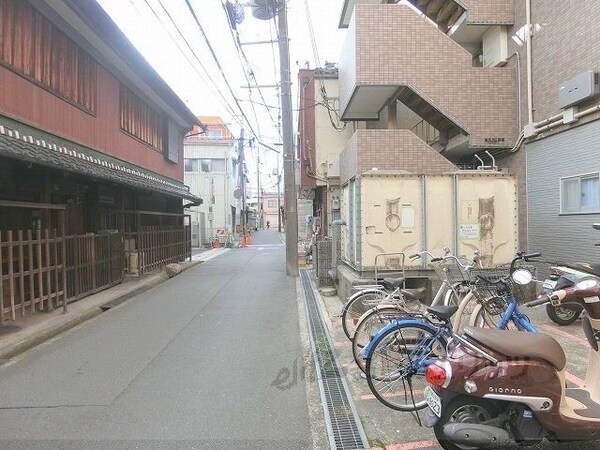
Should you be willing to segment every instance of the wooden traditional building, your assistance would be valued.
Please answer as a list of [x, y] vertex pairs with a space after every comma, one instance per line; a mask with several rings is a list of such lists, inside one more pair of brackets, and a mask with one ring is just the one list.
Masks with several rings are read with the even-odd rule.
[[48, 1], [0, 0], [0, 323], [17, 315], [66, 306], [68, 302], [121, 282], [125, 273], [142, 274], [187, 257], [190, 252], [189, 218], [183, 214], [184, 203], [199, 204], [203, 200], [191, 194], [183, 182], [183, 136], [194, 126], [203, 125], [149, 65], [95, 0], [62, 0]]

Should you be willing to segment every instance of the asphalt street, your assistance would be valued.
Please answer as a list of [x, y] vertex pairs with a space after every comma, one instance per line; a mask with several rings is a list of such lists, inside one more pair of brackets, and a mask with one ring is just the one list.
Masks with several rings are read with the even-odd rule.
[[255, 233], [253, 245], [247, 248], [233, 249], [184, 272], [176, 277], [19, 356], [0, 368], [0, 449], [186, 448], [209, 449], [297, 449], [312, 448], [306, 392], [302, 385], [288, 390], [277, 389], [274, 382], [283, 368], [290, 367], [302, 354], [295, 280], [285, 275], [285, 247], [278, 233], [273, 230]]

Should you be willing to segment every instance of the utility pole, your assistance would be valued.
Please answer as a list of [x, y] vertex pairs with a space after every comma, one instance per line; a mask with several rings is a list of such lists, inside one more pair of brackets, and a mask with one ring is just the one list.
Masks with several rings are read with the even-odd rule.
[[276, 155], [277, 159], [277, 169], [276, 167], [277, 173], [277, 203], [278, 223], [278, 232], [281, 233], [281, 198], [280, 185], [281, 177], [280, 173], [279, 154]]
[[253, 15], [260, 20], [269, 20], [276, 17], [277, 21], [279, 38], [278, 38], [280, 61], [280, 76], [283, 137], [284, 206], [285, 210], [286, 264], [286, 275], [297, 277], [299, 273], [298, 268], [298, 222], [295, 171], [295, 154], [293, 136], [293, 127], [290, 71], [287, 14], [286, 0], [252, 0], [249, 4], [253, 10]]
[[257, 228], [260, 229], [262, 228], [262, 217], [261, 213], [260, 192], [260, 162], [258, 150], [257, 148], [257, 219], [258, 221]]
[[284, 180], [284, 202], [286, 222], [285, 230], [286, 240], [286, 274], [292, 276], [298, 276], [298, 222], [295, 171], [295, 155], [293, 137], [293, 125], [291, 95], [288, 30], [287, 19], [287, 6], [285, 0], [279, 0], [277, 6], [277, 16], [279, 36], [280, 69], [283, 136], [283, 158]]
[[240, 187], [242, 191], [242, 210], [240, 215], [240, 219], [242, 232], [242, 236], [246, 235], [247, 228], [246, 207], [246, 188], [244, 168], [245, 159], [244, 152], [244, 129], [242, 128], [240, 132], [240, 137], [238, 145], [239, 160], [238, 163], [238, 182]]

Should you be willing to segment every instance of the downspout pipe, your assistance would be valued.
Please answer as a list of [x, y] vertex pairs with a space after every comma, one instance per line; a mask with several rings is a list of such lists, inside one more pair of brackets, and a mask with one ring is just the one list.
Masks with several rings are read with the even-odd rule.
[[527, 29], [526, 38], [527, 71], [527, 88], [528, 110], [528, 122], [529, 124], [533, 123], [533, 95], [532, 66], [532, 34], [533, 28], [531, 18], [531, 0], [526, 0], [526, 25]]
[[338, 265], [337, 256], [337, 242], [340, 238], [339, 227], [347, 225], [345, 221], [341, 219], [337, 219], [331, 222], [333, 234], [332, 239], [332, 267], [328, 272], [334, 282], [337, 281], [337, 263]]

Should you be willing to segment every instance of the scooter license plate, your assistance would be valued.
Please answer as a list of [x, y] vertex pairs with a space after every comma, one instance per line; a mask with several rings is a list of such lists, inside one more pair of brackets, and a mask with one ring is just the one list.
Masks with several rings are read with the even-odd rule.
[[441, 408], [442, 410], [441, 398], [435, 393], [431, 387], [427, 386], [424, 391], [425, 395], [426, 402], [430, 408], [436, 416], [441, 418]]
[[555, 286], [556, 286], [557, 280], [546, 279], [543, 283], [543, 289], [554, 290]]

